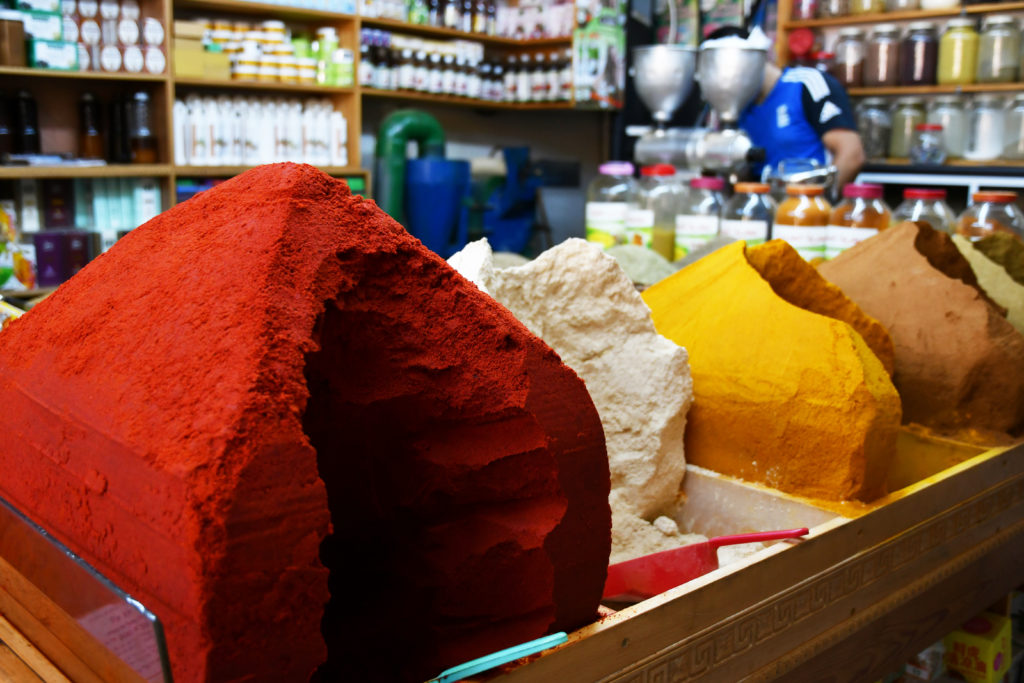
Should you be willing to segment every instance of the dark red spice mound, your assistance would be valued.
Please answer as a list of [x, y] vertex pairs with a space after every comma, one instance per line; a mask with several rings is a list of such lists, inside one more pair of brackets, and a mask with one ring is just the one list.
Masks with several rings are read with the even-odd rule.
[[610, 541], [608, 470], [600, 421], [581, 380], [503, 308], [463, 279], [376, 208], [312, 167], [280, 164], [252, 170], [161, 215], [132, 233], [0, 336], [0, 396], [9, 437], [0, 452], [0, 493], [158, 614], [166, 628], [175, 680], [304, 680], [319, 666], [324, 680], [419, 680], [438, 673], [442, 668], [553, 630], [573, 628], [593, 618], [602, 589]]

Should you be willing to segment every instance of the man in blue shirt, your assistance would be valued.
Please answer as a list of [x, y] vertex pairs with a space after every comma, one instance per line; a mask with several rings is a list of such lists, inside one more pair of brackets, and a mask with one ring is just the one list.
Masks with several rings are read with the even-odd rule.
[[[741, 115], [739, 126], [748, 134], [755, 145], [764, 148], [766, 153], [765, 165], [773, 167], [784, 159], [813, 159], [823, 164], [830, 162], [837, 167], [837, 189], [854, 180], [865, 159], [863, 148], [848, 95], [840, 84], [830, 75], [810, 67], [789, 67], [782, 69], [768, 61], [760, 95]], [[747, 38], [746, 31], [733, 27], [726, 27], [712, 33], [708, 40], [734, 35]], [[759, 175], [762, 167], [754, 167], [754, 172]]]

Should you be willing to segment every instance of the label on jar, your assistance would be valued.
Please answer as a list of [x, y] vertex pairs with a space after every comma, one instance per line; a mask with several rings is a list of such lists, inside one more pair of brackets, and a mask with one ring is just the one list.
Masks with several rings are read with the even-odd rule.
[[112, 72], [116, 72], [120, 71], [122, 63], [122, 54], [118, 47], [111, 45], [105, 45], [102, 49], [100, 55], [100, 66], [103, 71]]
[[676, 226], [675, 259], [678, 260], [705, 244], [718, 235], [719, 229], [719, 218], [715, 216], [689, 215], [681, 214], [675, 217]]
[[[415, 65], [410, 62], [403, 64], [398, 69], [399, 75], [398, 88], [406, 90], [411, 90], [415, 88]], [[362, 64], [360, 64], [360, 69], [362, 69]]]
[[826, 232], [826, 238], [825, 257], [829, 259], [834, 258], [847, 249], [862, 241], [878, 234], [878, 229], [857, 227], [829, 225]]
[[137, 45], [139, 41], [140, 33], [138, 24], [135, 20], [127, 19], [122, 19], [118, 22], [117, 29], [118, 39], [122, 45]]
[[64, 16], [62, 21], [63, 27], [63, 40], [66, 42], [78, 42], [79, 38], [79, 28], [77, 23], [73, 17]]
[[95, 18], [98, 13], [98, 4], [97, 0], [79, 0], [78, 5], [78, 12], [81, 17], [87, 19]]
[[631, 208], [627, 210], [625, 218], [625, 231], [627, 243], [632, 245], [650, 247], [655, 219], [654, 210]]
[[106, 20], [116, 20], [120, 14], [120, 3], [116, 0], [101, 0], [99, 7], [99, 11], [102, 18]]
[[755, 220], [723, 219], [721, 230], [722, 235], [738, 240], [745, 240], [748, 246], [756, 246], [762, 244], [766, 241], [768, 232], [768, 222], [761, 220]]
[[801, 226], [781, 225], [776, 223], [773, 228], [773, 237], [788, 242], [803, 257], [808, 261], [819, 258], [824, 258], [827, 235], [827, 226]]
[[98, 23], [92, 19], [86, 19], [81, 22], [80, 27], [80, 38], [83, 43], [87, 45], [98, 45], [101, 40], [101, 30]]
[[585, 212], [586, 239], [606, 247], [626, 242], [626, 217], [628, 205], [622, 202], [587, 202]]
[[137, 46], [129, 46], [124, 49], [124, 70], [129, 73], [138, 73], [142, 71], [144, 66], [144, 58], [142, 50]]
[[147, 73], [154, 74], [163, 74], [166, 67], [166, 58], [161, 48], [150, 46], [145, 49], [145, 69]]
[[165, 33], [162, 23], [158, 19], [150, 17], [143, 20], [143, 39], [146, 44], [157, 46], [163, 44]]

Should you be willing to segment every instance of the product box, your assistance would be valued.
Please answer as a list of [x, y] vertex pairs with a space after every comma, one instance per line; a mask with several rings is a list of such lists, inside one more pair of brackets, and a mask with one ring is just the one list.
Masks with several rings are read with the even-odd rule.
[[42, 183], [43, 209], [44, 224], [47, 229], [69, 229], [75, 227], [75, 206], [73, 182], [69, 179], [45, 179]]
[[131, 226], [136, 227], [150, 220], [160, 214], [162, 206], [161, 199], [161, 191], [159, 182], [153, 178], [141, 178], [136, 180], [134, 184], [133, 201], [135, 215]]
[[18, 218], [17, 223], [19, 231], [23, 234], [38, 232], [42, 229], [39, 200], [39, 185], [37, 179], [23, 179], [17, 182], [18, 190], [17, 194], [18, 200]]
[[63, 37], [63, 15], [58, 11], [53, 12], [23, 11], [22, 16], [25, 34], [27, 38], [49, 41], [61, 41]]
[[200, 41], [204, 38], [206, 31], [205, 25], [201, 22], [195, 21], [179, 20], [175, 20], [173, 24], [173, 34], [175, 38], [188, 39]]
[[919, 683], [935, 681], [944, 673], [943, 661], [945, 649], [943, 644], [940, 640], [924, 650], [907, 662], [903, 679], [905, 683]]
[[581, 0], [576, 3], [579, 26], [574, 32], [573, 47], [573, 81], [577, 105], [605, 109], [621, 108], [624, 101], [625, 83], [626, 43], [624, 23], [627, 12], [627, 3], [623, 0]]
[[79, 55], [77, 43], [55, 40], [32, 39], [29, 43], [29, 63], [32, 67], [66, 71], [78, 71], [79, 63], [78, 59]]
[[64, 282], [69, 276], [69, 258], [66, 241], [66, 235], [64, 231], [44, 231], [33, 234], [37, 265], [37, 277], [38, 285], [42, 287], [56, 286]]
[[989, 612], [984, 612], [944, 638], [946, 667], [960, 674], [970, 683], [997, 683], [1001, 681], [1009, 668], [1012, 659], [1011, 644], [1011, 622], [1009, 618]]
[[203, 77], [209, 80], [229, 80], [231, 77], [231, 66], [229, 54], [221, 52], [217, 53], [208, 51], [203, 53]]
[[[204, 52], [199, 42], [190, 40], [186, 41], [175, 38], [173, 55], [174, 69], [175, 76], [187, 78], [205, 78], [205, 65]], [[180, 46], [180, 43], [194, 43], [199, 46], [197, 50], [191, 45]]]
[[36, 12], [51, 13], [60, 13], [62, 10], [61, 0], [17, 0], [13, 5], [13, 9]]
[[65, 242], [67, 251], [68, 277], [75, 275], [91, 261], [91, 233], [84, 231], [69, 230], [65, 232]]
[[93, 181], [90, 179], [76, 179], [74, 183], [75, 208], [74, 213], [74, 228], [82, 230], [89, 230], [93, 229], [95, 223], [93, 213]]

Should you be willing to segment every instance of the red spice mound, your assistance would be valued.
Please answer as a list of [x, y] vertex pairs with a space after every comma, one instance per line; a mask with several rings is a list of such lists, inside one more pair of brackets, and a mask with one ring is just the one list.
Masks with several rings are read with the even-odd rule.
[[609, 477], [601, 424], [584, 385], [547, 346], [380, 211], [313, 167], [281, 164], [257, 168], [187, 201], [137, 229], [0, 336], [0, 395], [8, 437], [0, 453], [0, 493], [156, 613], [166, 628], [175, 680], [306, 680], [321, 663], [323, 680], [423, 680], [445, 667], [551, 631], [578, 627], [596, 616], [610, 546]]

